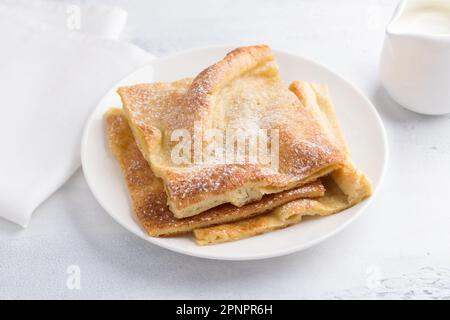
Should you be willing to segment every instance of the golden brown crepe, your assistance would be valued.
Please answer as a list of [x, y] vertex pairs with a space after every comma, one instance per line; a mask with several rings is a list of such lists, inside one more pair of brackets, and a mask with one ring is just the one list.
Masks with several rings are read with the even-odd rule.
[[[185, 79], [169, 83], [142, 84], [120, 88], [118, 92], [122, 98], [123, 106], [139, 148], [156, 176], [162, 179], [167, 195], [168, 204], [175, 217], [182, 218], [193, 216], [224, 203], [230, 203], [239, 207], [262, 198], [265, 194], [273, 194], [292, 189], [313, 181], [342, 167], [346, 156], [330, 138], [320, 118], [315, 117], [310, 108], [306, 108], [295, 95], [282, 83], [272, 50], [265, 45], [239, 48], [229, 53], [224, 59], [204, 70], [194, 79]], [[279, 167], [274, 169], [270, 164], [252, 163], [237, 164], [197, 163], [177, 164], [172, 161], [171, 153], [178, 141], [172, 141], [171, 133], [178, 129], [185, 129], [192, 138], [195, 134], [196, 123], [204, 130], [213, 128], [225, 131], [230, 128], [247, 130], [254, 129], [279, 130]]]
[[324, 189], [321, 183], [317, 181], [298, 188], [283, 192], [264, 196], [261, 200], [238, 208], [230, 204], [224, 204], [192, 217], [181, 219], [175, 218], [167, 206], [167, 197], [161, 180], [154, 175], [148, 163], [144, 158], [137, 146], [126, 118], [121, 109], [111, 109], [105, 116], [107, 137], [110, 148], [119, 163], [127, 184], [134, 212], [141, 225], [152, 236], [163, 236], [188, 232], [194, 229], [227, 222], [234, 221], [266, 212], [290, 201], [307, 197], [318, 197], [324, 195]]
[[289, 226], [300, 222], [303, 216], [314, 215], [325, 216], [339, 212], [358, 203], [371, 195], [372, 189], [369, 179], [355, 167], [351, 159], [326, 86], [310, 85], [306, 82], [296, 81], [290, 87], [305, 107], [309, 109], [322, 124], [330, 138], [345, 154], [345, 163], [344, 167], [335, 171], [322, 180], [326, 190], [325, 196], [312, 199], [304, 199], [296, 200], [281, 206], [266, 214], [232, 223], [223, 224], [216, 226], [193, 230], [197, 243], [201, 245], [215, 244], [228, 241], [239, 240]]

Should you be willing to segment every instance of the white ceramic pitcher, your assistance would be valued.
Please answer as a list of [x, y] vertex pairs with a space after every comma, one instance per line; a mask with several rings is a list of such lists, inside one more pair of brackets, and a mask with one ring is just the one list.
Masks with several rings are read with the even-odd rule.
[[450, 0], [404, 0], [399, 5], [393, 17], [386, 30], [386, 35], [381, 58], [381, 76], [382, 84], [395, 101], [406, 108], [419, 113], [436, 115], [450, 113]]

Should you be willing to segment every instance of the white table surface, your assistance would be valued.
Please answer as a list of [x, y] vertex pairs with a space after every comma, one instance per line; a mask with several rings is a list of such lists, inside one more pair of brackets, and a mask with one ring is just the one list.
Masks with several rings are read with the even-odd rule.
[[[242, 262], [228, 262], [199, 259], [167, 251], [135, 237], [113, 221], [95, 201], [80, 170], [57, 192], [36, 211], [28, 228], [24, 229], [5, 221], [0, 221], [0, 298], [162, 298], [268, 298], [420, 298], [450, 298], [450, 116], [432, 117], [415, 114], [397, 106], [380, 86], [378, 71], [378, 60], [386, 24], [397, 2], [393, 0], [377, 0], [229, 1], [184, 1], [98, 0], [99, 3], [116, 4], [129, 11], [129, 20], [123, 39], [137, 44], [157, 55], [164, 55], [188, 48], [216, 44], [247, 44], [264, 43], [318, 60], [341, 74], [362, 89], [380, 112], [387, 130], [390, 147], [389, 168], [382, 188], [368, 210], [353, 224], [335, 237], [307, 251], [269, 260]], [[74, 265], [80, 270], [81, 287], [77, 289], [67, 286], [68, 268]]]

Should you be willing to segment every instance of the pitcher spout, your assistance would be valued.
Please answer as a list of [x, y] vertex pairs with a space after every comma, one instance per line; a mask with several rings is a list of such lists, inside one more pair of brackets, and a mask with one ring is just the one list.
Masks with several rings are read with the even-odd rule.
[[402, 0], [398, 6], [391, 20], [386, 29], [387, 36], [399, 36], [423, 38], [436, 39], [438, 38], [443, 39], [447, 38], [450, 39], [450, 0]]

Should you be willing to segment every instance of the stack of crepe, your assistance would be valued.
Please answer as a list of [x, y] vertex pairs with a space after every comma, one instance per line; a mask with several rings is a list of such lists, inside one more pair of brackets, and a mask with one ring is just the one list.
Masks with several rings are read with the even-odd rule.
[[[194, 78], [188, 78], [169, 83], [139, 84], [118, 89], [123, 105], [121, 109], [112, 109], [106, 113], [106, 131], [110, 148], [119, 163], [127, 184], [134, 212], [140, 223], [150, 236], [166, 236], [193, 233], [198, 244], [203, 245], [237, 240], [283, 228], [300, 222], [303, 216], [314, 215], [324, 216], [339, 212], [367, 198], [372, 193], [370, 180], [355, 167], [351, 159], [326, 86], [296, 80], [288, 87], [282, 82], [273, 52], [268, 46], [261, 45], [235, 49], [218, 62], [202, 71]], [[203, 129], [254, 128], [269, 130], [276, 129], [278, 134], [278, 164], [276, 168], [253, 161], [227, 162], [173, 161], [173, 151], [177, 143], [171, 134], [178, 129], [194, 137], [199, 123]]]

